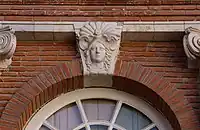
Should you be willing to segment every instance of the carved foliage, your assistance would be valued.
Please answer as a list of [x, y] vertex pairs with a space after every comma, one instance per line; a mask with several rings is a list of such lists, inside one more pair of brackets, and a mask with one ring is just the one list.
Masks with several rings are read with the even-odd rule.
[[81, 28], [78, 35], [78, 44], [83, 64], [84, 69], [84, 73], [88, 74], [91, 73], [112, 73], [116, 60], [119, 48], [121, 33], [121, 28], [110, 24], [108, 24], [101, 22], [90, 22]]
[[200, 30], [190, 27], [188, 28], [187, 28], [185, 32], [187, 34], [184, 36], [183, 43], [185, 52], [187, 56], [190, 60], [195, 60], [200, 58]]
[[11, 59], [16, 48], [16, 38], [13, 31], [11, 31], [11, 28], [7, 27], [0, 29], [0, 68], [3, 69], [7, 68], [11, 63], [12, 61], [12, 59]]

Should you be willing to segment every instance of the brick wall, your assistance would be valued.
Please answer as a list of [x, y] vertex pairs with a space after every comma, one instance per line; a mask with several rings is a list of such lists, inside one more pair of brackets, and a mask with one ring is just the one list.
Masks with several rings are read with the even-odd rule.
[[104, 1], [82, 0], [4, 0], [0, 2], [0, 20], [9, 21], [9, 20], [20, 21], [81, 21], [126, 21], [195, 21], [200, 20], [200, 5], [199, 0], [128, 0], [130, 1], [124, 0], [123, 1], [117, 0], [102, 0]]
[[4, 4], [56, 4], [75, 5], [96, 5], [98, 3], [100, 5], [119, 5], [117, 4], [124, 5], [153, 5], [170, 4], [198, 4], [199, 1], [197, 0], [66, 0], [68, 1], [64, 0], [2, 0], [1, 3]]
[[122, 47], [120, 49], [120, 54], [119, 58], [123, 60], [128, 61], [132, 60], [135, 61], [140, 64], [146, 68], [150, 68], [158, 73], [168, 80], [173, 84], [175, 84], [176, 89], [177, 89], [184, 92], [185, 94], [185, 99], [178, 99], [181, 100], [187, 100], [192, 104], [190, 104], [196, 112], [200, 115], [200, 109], [199, 105], [200, 97], [199, 91], [197, 85], [200, 84], [196, 81], [198, 81], [198, 69], [188, 69], [187, 66], [187, 59], [184, 53], [183, 47], [181, 43], [179, 42], [147, 42], [142, 42], [144, 43], [139, 42], [129, 43], [130, 42], [121, 44]]
[[[175, 110], [180, 101], [181, 105], [183, 101], [189, 101], [189, 105], [184, 105], [191, 107], [191, 105], [198, 116], [200, 111], [199, 106], [200, 97], [197, 86], [197, 82], [198, 70], [194, 69], [187, 69], [187, 60], [183, 50], [182, 43], [178, 42], [123, 42], [121, 45], [119, 59], [125, 62], [129, 61], [135, 62], [147, 69], [151, 69], [152, 71], [157, 73], [166, 80], [170, 82], [170, 87], [174, 87], [171, 89], [177, 90], [184, 93], [184, 98], [180, 95], [170, 95], [169, 92], [167, 96], [172, 96], [173, 101], [169, 101], [176, 105]], [[18, 42], [16, 51], [13, 60], [12, 64], [9, 69], [4, 71], [1, 76], [0, 85], [0, 104], [1, 108], [0, 110], [1, 114], [3, 113], [5, 108], [12, 97], [24, 84], [35, 76], [46, 70], [51, 67], [67, 61], [70, 61], [74, 59], [80, 59], [80, 57], [77, 53], [75, 43], [61, 42], [63, 43], [51, 42], [41, 42]], [[181, 113], [186, 121], [189, 120], [190, 124], [195, 123], [197, 127], [199, 127], [198, 120], [190, 118], [188, 114], [185, 118], [184, 110], [183, 113]], [[0, 119], [0, 127], [2, 121]], [[119, 69], [119, 71], [125, 71], [120, 69]], [[158, 87], [161, 85], [157, 83]], [[144, 74], [146, 73], [144, 70]], [[183, 124], [187, 125], [186, 123]]]
[[[133, 43], [129, 42], [125, 42], [121, 44], [121, 45], [119, 58], [123, 60], [132, 60], [137, 62], [144, 66], [152, 69], [158, 72], [163, 74], [166, 78], [172, 79], [172, 82], [179, 83], [191, 83], [196, 84], [198, 72], [196, 69], [187, 69], [187, 59], [184, 53], [184, 51], [181, 43], [169, 42], [135, 42]], [[16, 51], [14, 55], [12, 64], [9, 69], [4, 71], [1, 76], [1, 82], [2, 82], [1, 86], [6, 87], [10, 86], [13, 87], [19, 87], [20, 85], [19, 81], [27, 81], [31, 77], [37, 75], [42, 70], [49, 67], [54, 66], [65, 61], [71, 60], [73, 59], [80, 58], [75, 46], [75, 43], [69, 43], [45, 42], [39, 41], [41, 42], [18, 42], [17, 45]], [[17, 76], [21, 76], [17, 78]]]
[[4, 71], [1, 76], [1, 86], [4, 87], [9, 87], [10, 85], [10, 88], [16, 87], [16, 88], [20, 87], [20, 86], [22, 82], [26, 82], [27, 80], [41, 72], [41, 71], [53, 66], [54, 66], [65, 61], [66, 61], [78, 58], [77, 52], [75, 47], [74, 44], [66, 43], [52, 43], [48, 42], [48, 43], [43, 42], [20, 43], [18, 41], [16, 51], [14, 54], [12, 65], [8, 68], [10, 69]]
[[[0, 21], [200, 21], [200, 4], [199, 0], [100, 0], [32, 0], [0, 0]], [[197, 112], [191, 116], [184, 112], [189, 109], [177, 110], [182, 117], [182, 122], [185, 126], [185, 128], [195, 130], [200, 128], [199, 121], [195, 118], [191, 118], [195, 115], [200, 115], [200, 94], [197, 85], [198, 69], [187, 69], [187, 60], [183, 50], [182, 43], [180, 42], [128, 42], [124, 41], [121, 45], [119, 59], [123, 61], [123, 65], [126, 66], [126, 61], [137, 63], [143, 67], [157, 73], [165, 80], [169, 81], [170, 85], [173, 89], [183, 93], [184, 97], [177, 95], [171, 95], [170, 101], [176, 107], [184, 104], [185, 106], [192, 107], [192, 111]], [[16, 51], [14, 55], [12, 64], [6, 71], [5, 69], [0, 77], [0, 117], [7, 106], [8, 102], [12, 99], [13, 95], [28, 81], [45, 70], [61, 63], [75, 59], [81, 59], [76, 49], [75, 43], [67, 42], [44, 42], [42, 41], [38, 42], [18, 42]], [[0, 119], [0, 129], [7, 130], [3, 126], [5, 120]], [[196, 129], [191, 127], [190, 124], [195, 124]], [[118, 70], [122, 72], [125, 70]], [[167, 88], [163, 90], [162, 91], [167, 90]], [[5, 119], [6, 114], [4, 114]]]
[[12, 64], [9, 68], [9, 69], [4, 71], [0, 77], [0, 104], [1, 108], [0, 110], [1, 114], [4, 109], [3, 109], [11, 98], [12, 96], [22, 85], [24, 83], [36, 75], [48, 68], [56, 65], [65, 61], [74, 59], [78, 57], [76, 53], [78, 53], [77, 52], [74, 45], [69, 43], [47, 43], [41, 42], [39, 43], [17, 43], [17, 46], [16, 51], [14, 55]]

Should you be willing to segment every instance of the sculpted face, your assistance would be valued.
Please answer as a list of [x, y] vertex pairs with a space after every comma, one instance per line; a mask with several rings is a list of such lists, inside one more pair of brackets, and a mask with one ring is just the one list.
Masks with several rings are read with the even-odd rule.
[[105, 58], [106, 53], [104, 45], [101, 43], [99, 42], [101, 41], [97, 41], [93, 43], [92, 44], [90, 48], [90, 53], [91, 61], [97, 63], [103, 62]]

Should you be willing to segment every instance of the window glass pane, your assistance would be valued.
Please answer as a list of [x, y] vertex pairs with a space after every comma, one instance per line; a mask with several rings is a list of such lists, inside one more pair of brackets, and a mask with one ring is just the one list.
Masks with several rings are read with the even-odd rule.
[[114, 111], [115, 106], [116, 102], [111, 100], [95, 99], [91, 100], [84, 100], [82, 101], [83, 107], [86, 113], [86, 115], [89, 121], [96, 120], [105, 120], [109, 121], [111, 119], [113, 111]]
[[116, 104], [116, 101], [108, 100], [98, 100], [98, 108], [99, 116], [99, 120], [105, 120], [110, 121], [112, 117]]
[[83, 107], [84, 109], [87, 117], [89, 121], [94, 120], [98, 120], [98, 109], [97, 100], [84, 100], [82, 101]]
[[67, 127], [68, 129], [68, 123], [67, 119], [68, 115], [68, 109], [70, 105], [67, 106], [62, 108], [55, 113], [46, 120], [52, 125], [60, 130], [66, 130]]
[[150, 120], [144, 115], [140, 112], [133, 108], [127, 105], [123, 104], [121, 109], [119, 113], [117, 118], [116, 123], [117, 124], [127, 129], [128, 130], [139, 130], [152, 123], [151, 120]]
[[40, 129], [38, 130], [51, 130], [46, 127], [42, 125]]
[[139, 129], [141, 129], [151, 124], [152, 122], [150, 119], [140, 112], [137, 112], [138, 126]]
[[160, 130], [156, 127], [155, 127], [150, 130]]
[[81, 124], [82, 122], [81, 116], [77, 105], [75, 103], [71, 105], [68, 107], [68, 118], [67, 116], [68, 120], [68, 129], [70, 130]]
[[122, 107], [118, 115], [116, 122], [116, 124], [120, 125], [126, 129], [129, 130], [133, 130], [132, 124], [133, 120], [132, 112], [132, 108], [126, 105], [122, 105]]
[[91, 130], [107, 130], [109, 128], [107, 126], [99, 125], [94, 125], [90, 126], [91, 128]]
[[82, 122], [79, 110], [76, 104], [77, 103], [74, 103], [70, 104], [62, 108], [56, 112], [46, 120], [53, 126], [59, 129], [60, 130], [72, 129], [81, 124]]

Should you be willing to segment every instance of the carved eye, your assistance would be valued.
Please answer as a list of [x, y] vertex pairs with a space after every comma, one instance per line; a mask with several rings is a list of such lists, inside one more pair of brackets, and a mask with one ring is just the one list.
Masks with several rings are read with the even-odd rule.
[[105, 49], [102, 47], [100, 47], [100, 50], [103, 51]]
[[95, 50], [95, 48], [93, 47], [91, 47], [91, 50]]

